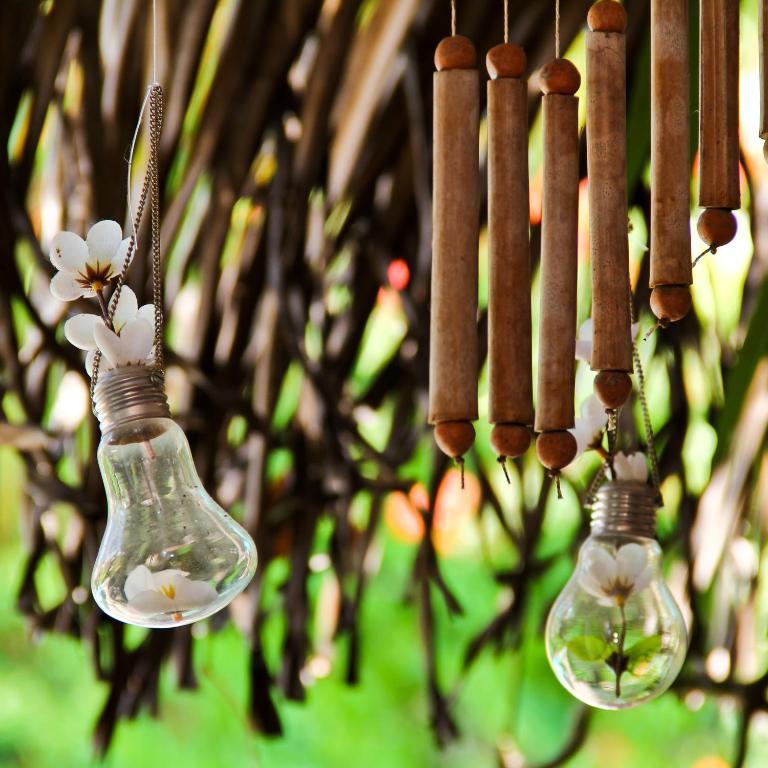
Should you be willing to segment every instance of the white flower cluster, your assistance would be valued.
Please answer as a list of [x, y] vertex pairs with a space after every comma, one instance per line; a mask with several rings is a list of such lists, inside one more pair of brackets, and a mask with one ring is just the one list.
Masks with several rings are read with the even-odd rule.
[[101, 370], [107, 370], [122, 366], [151, 364], [153, 359], [154, 319], [155, 307], [150, 303], [139, 308], [135, 293], [127, 285], [122, 288], [111, 322], [105, 317], [108, 305], [103, 292], [122, 271], [130, 245], [130, 238], [122, 239], [122, 229], [116, 221], [104, 220], [92, 225], [85, 240], [73, 233], [65, 231], [58, 233], [53, 239], [49, 258], [57, 271], [51, 281], [51, 293], [61, 301], [71, 301], [81, 298], [97, 298], [103, 314], [76, 314], [66, 322], [64, 330], [66, 338], [77, 348], [87, 351], [85, 366], [91, 376], [96, 349], [102, 352]]

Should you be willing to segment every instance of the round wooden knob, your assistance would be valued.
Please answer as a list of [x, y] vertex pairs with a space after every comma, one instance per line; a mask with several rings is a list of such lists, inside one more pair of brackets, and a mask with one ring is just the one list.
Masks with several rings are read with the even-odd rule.
[[540, 463], [551, 471], [558, 471], [572, 462], [577, 452], [577, 445], [575, 437], [567, 430], [544, 432], [539, 435], [536, 442], [536, 450]]
[[615, 409], [621, 407], [627, 400], [632, 390], [632, 381], [628, 373], [624, 371], [604, 370], [598, 373], [595, 379], [594, 384], [595, 393], [602, 404], [608, 409]]
[[574, 95], [579, 88], [581, 83], [581, 76], [575, 65], [567, 59], [562, 58], [554, 60], [542, 68], [539, 75], [541, 91], [545, 94], [555, 94]]
[[525, 71], [527, 60], [524, 50], [518, 45], [504, 43], [491, 48], [486, 55], [486, 66], [491, 79], [506, 78], [520, 78]]
[[531, 439], [531, 434], [528, 428], [519, 424], [501, 423], [494, 426], [490, 438], [492, 447], [498, 456], [503, 457], [517, 457], [524, 454], [530, 445]]
[[663, 323], [676, 322], [683, 318], [690, 310], [692, 302], [690, 287], [686, 285], [659, 285], [652, 290], [650, 298], [650, 306], [655, 316]]
[[473, 69], [476, 65], [476, 52], [473, 44], [468, 38], [458, 35], [454, 35], [441, 40], [435, 51], [434, 60], [435, 66], [438, 71], [457, 69]]
[[439, 449], [448, 456], [455, 459], [462, 457], [472, 447], [475, 436], [474, 426], [469, 422], [461, 421], [447, 421], [438, 423], [434, 429], [434, 436]]
[[697, 229], [700, 236], [707, 244], [713, 247], [719, 247], [728, 243], [735, 237], [737, 230], [737, 221], [731, 210], [723, 208], [706, 208], [698, 219]]
[[589, 9], [587, 20], [590, 30], [602, 32], [611, 32], [624, 33], [627, 25], [627, 15], [623, 5], [615, 0], [600, 0]]

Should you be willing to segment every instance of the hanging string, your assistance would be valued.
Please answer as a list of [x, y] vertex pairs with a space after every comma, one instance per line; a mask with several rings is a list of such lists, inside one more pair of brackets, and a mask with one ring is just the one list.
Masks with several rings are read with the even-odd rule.
[[504, 44], [509, 43], [509, 5], [508, 0], [504, 0]]
[[150, 98], [152, 86], [149, 86], [144, 97], [130, 147], [127, 163], [127, 203], [128, 217], [132, 227], [132, 234], [133, 238], [137, 243], [138, 237], [137, 228], [138, 224], [134, 221], [132, 209], [132, 176], [133, 162], [135, 147], [142, 124], [145, 110]]
[[692, 267], [695, 268], [700, 261], [705, 255], [709, 254], [713, 254], [713, 255], [717, 253], [717, 247], [713, 245], [714, 246], [709, 246], [696, 257], [692, 263]]
[[[154, 312], [154, 373], [162, 379], [164, 375], [162, 294], [161, 263], [159, 232], [159, 145], [163, 114], [162, 87], [156, 82], [156, 45], [157, 41], [156, 4], [153, 0], [152, 15], [152, 83], [147, 89], [132, 138], [127, 161], [127, 202], [128, 216], [132, 230], [124, 264], [117, 278], [108, 304], [105, 321], [107, 327], [114, 330], [114, 317], [130, 266], [137, 251], [139, 231], [147, 199], [149, 195], [152, 220], [152, 273]], [[150, 154], [135, 216], [132, 207], [132, 174], [135, 149], [148, 103], [149, 109]], [[90, 390], [92, 405], [95, 409], [95, 390], [98, 380], [102, 352], [97, 349], [94, 354]]]
[[157, 84], [156, 68], [157, 54], [157, 32], [156, 9], [156, 0], [153, 0], [152, 5], [152, 81], [153, 85]]
[[451, 33], [453, 37], [457, 34], [456, 11], [456, 0], [451, 0]]
[[507, 484], [511, 484], [511, 480], [508, 471], [506, 463], [507, 456], [499, 456], [497, 460], [501, 467], [503, 471]]
[[560, 58], [560, 0], [555, 0], [555, 58]]

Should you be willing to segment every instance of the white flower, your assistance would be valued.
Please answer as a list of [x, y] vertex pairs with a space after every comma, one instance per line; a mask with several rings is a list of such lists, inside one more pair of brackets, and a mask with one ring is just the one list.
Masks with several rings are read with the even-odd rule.
[[176, 614], [185, 611], [205, 606], [217, 599], [218, 593], [210, 584], [204, 581], [189, 580], [187, 572], [174, 569], [169, 569], [153, 573], [145, 565], [139, 565], [130, 572], [124, 584], [124, 593], [130, 607], [144, 614], [150, 615], [164, 613]]
[[576, 419], [574, 428], [570, 430], [577, 442], [577, 457], [590, 448], [601, 435], [607, 424], [607, 415], [604, 407], [600, 402], [596, 395], [592, 394], [585, 399], [580, 410], [580, 417]]
[[[580, 327], [577, 336], [575, 348], [575, 358], [591, 363], [593, 343], [593, 322], [592, 318], [588, 318]], [[639, 329], [639, 323], [634, 323], [631, 327], [631, 333], [632, 339], [636, 339]]]
[[91, 227], [85, 241], [74, 233], [66, 231], [60, 232], [54, 236], [49, 256], [51, 262], [58, 271], [51, 280], [50, 289], [54, 296], [63, 301], [70, 301], [82, 297], [93, 297], [121, 272], [127, 255], [130, 238], [122, 239], [122, 229], [116, 221], [104, 220], [98, 222]]
[[616, 479], [619, 480], [638, 481], [643, 482], [647, 481], [648, 475], [648, 468], [646, 458], [644, 454], [639, 452], [629, 454], [619, 453], [614, 457], [613, 466]]
[[651, 581], [652, 571], [645, 548], [634, 542], [622, 546], [618, 549], [615, 556], [599, 545], [592, 546], [586, 554], [586, 560], [580, 578], [582, 588], [597, 598], [601, 604], [608, 605], [623, 606], [631, 595], [645, 589]]
[[65, 323], [64, 332], [66, 337], [74, 346], [87, 351], [86, 366], [88, 373], [92, 376], [93, 357], [96, 349], [101, 349], [103, 370], [128, 365], [147, 364], [152, 362], [154, 333], [154, 305], [146, 304], [139, 308], [136, 295], [128, 286], [123, 286], [113, 317], [114, 331], [110, 330], [100, 316], [93, 314], [81, 314], [73, 316]]

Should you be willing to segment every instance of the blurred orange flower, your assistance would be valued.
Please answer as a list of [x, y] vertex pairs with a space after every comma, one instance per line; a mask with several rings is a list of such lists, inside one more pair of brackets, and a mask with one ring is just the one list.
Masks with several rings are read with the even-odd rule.
[[408, 286], [410, 279], [410, 270], [405, 260], [398, 258], [390, 262], [387, 268], [387, 277], [391, 288], [397, 291], [402, 291]]
[[[465, 473], [464, 489], [461, 488], [461, 472], [454, 468], [445, 473], [438, 489], [432, 535], [435, 548], [441, 553], [445, 554], [454, 550], [460, 542], [464, 527], [479, 511], [481, 500], [481, 487], [478, 478], [470, 473]], [[396, 492], [389, 494], [385, 502], [384, 516], [386, 524], [395, 537], [408, 543], [418, 543], [424, 534], [425, 526], [422, 513], [428, 509], [428, 493], [422, 484], [414, 484], [408, 493]]]

